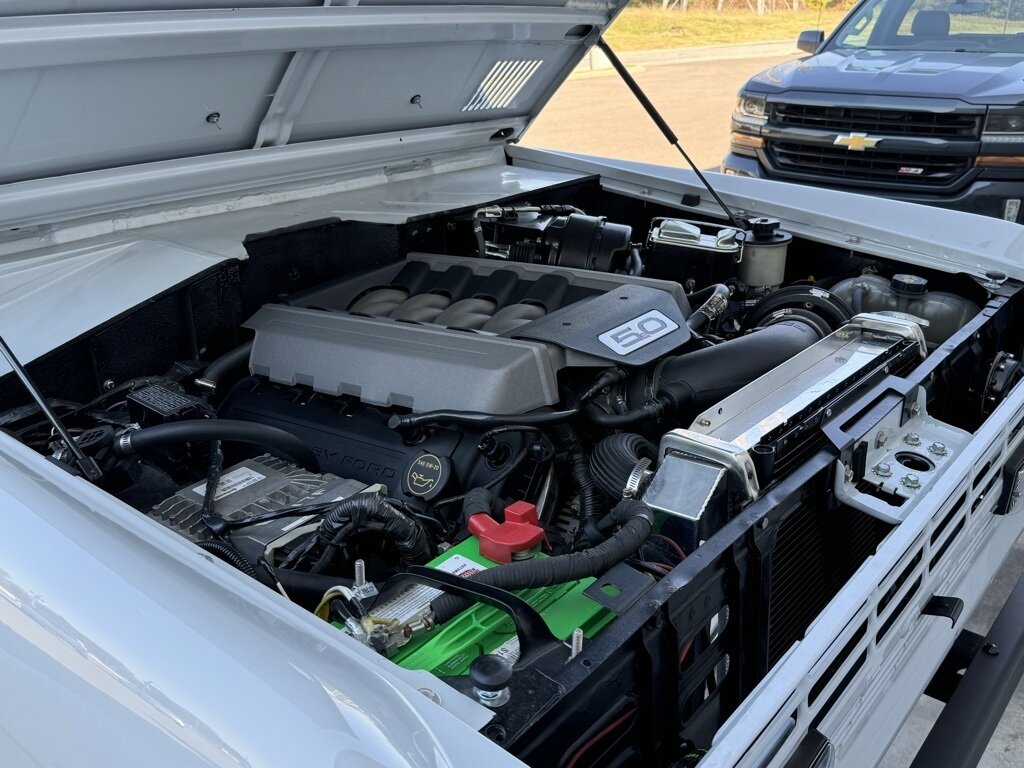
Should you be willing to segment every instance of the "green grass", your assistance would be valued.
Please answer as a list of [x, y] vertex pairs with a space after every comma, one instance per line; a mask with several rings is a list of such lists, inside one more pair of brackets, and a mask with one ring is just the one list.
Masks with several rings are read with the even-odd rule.
[[829, 31], [846, 15], [844, 10], [824, 9], [820, 13], [816, 10], [780, 11], [760, 17], [749, 11], [726, 11], [692, 10], [685, 12], [642, 7], [627, 7], [609, 29], [607, 38], [612, 46], [619, 51], [630, 51], [774, 41], [795, 41], [800, 32], [807, 29], [822, 29]]

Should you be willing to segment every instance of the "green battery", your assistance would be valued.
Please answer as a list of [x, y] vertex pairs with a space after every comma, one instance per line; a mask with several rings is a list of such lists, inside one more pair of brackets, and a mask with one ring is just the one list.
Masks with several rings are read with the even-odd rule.
[[[512, 661], [518, 660], [519, 646], [512, 620], [505, 612], [485, 604], [476, 604], [438, 628], [420, 633], [399, 650], [392, 660], [404, 668], [430, 671], [437, 676], [454, 676], [467, 674], [470, 663], [479, 655], [496, 653]], [[613, 619], [613, 614], [585, 595], [584, 591], [595, 579], [589, 578], [562, 584], [521, 591], [517, 593], [540, 613], [554, 635], [567, 641], [575, 628], [580, 627], [587, 638], [593, 637]], [[462, 576], [497, 565], [480, 555], [477, 539], [472, 536], [430, 562], [429, 566]], [[439, 590], [426, 587], [416, 587], [399, 598], [407, 611], [426, 604], [441, 594]], [[395, 605], [384, 610], [398, 610]]]

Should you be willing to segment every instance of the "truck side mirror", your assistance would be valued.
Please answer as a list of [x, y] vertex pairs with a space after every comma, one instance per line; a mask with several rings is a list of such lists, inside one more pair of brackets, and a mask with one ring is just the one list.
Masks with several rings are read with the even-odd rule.
[[805, 30], [798, 35], [797, 48], [802, 51], [811, 54], [815, 53], [824, 41], [824, 31], [820, 30]]

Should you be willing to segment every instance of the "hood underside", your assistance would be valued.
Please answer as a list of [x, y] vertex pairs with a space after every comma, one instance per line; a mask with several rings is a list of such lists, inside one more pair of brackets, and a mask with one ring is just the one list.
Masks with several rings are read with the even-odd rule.
[[474, 5], [410, 0], [314, 4], [300, 0], [80, 0], [15, 0], [0, 9], [0, 86], [6, 101], [0, 116], [0, 185], [134, 165], [343, 138], [508, 120], [508, 128], [496, 127], [495, 141], [517, 137], [626, 2], [522, 0]]

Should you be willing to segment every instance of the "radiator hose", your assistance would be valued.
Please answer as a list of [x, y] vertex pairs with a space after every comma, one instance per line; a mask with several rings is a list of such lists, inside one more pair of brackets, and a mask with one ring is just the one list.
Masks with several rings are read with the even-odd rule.
[[115, 444], [117, 452], [122, 455], [131, 455], [150, 449], [190, 442], [216, 440], [254, 444], [264, 447], [274, 454], [289, 458], [310, 471], [319, 472], [319, 463], [317, 457], [303, 441], [293, 434], [277, 427], [251, 422], [221, 419], [196, 419], [169, 423], [122, 433]]
[[590, 473], [596, 486], [607, 496], [614, 499], [621, 499], [630, 477], [640, 461], [645, 459], [651, 463], [657, 458], [657, 446], [638, 434], [620, 432], [611, 435], [598, 442], [590, 456]]
[[[559, 556], [519, 561], [482, 570], [468, 577], [475, 582], [511, 591], [551, 586], [600, 575], [638, 550], [650, 535], [653, 525], [653, 513], [646, 504], [638, 500], [622, 500], [607, 516], [622, 527], [606, 540], [590, 548]], [[442, 624], [473, 604], [464, 598], [451, 594], [444, 594], [432, 603], [435, 621]]]

